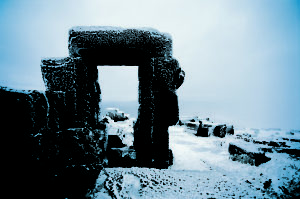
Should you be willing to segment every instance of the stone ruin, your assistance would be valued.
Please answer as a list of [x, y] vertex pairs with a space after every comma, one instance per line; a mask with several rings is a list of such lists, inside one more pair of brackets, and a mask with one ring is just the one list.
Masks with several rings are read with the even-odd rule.
[[[159, 168], [166, 168], [171, 164], [170, 155], [168, 127], [176, 124], [179, 118], [176, 90], [180, 87], [184, 79], [184, 73], [179, 66], [178, 61], [172, 57], [172, 41], [170, 36], [151, 29], [126, 29], [110, 27], [75, 27], [69, 31], [69, 48], [70, 56], [63, 58], [46, 58], [41, 60], [41, 71], [46, 88], [46, 92], [32, 91], [17, 91], [0, 86], [1, 127], [6, 130], [3, 134], [3, 140], [8, 143], [3, 160], [5, 175], [5, 190], [16, 197], [43, 198], [45, 194], [50, 198], [85, 198], [87, 193], [93, 189], [97, 178], [103, 167], [103, 161], [106, 155], [105, 148], [108, 142], [105, 127], [105, 122], [101, 121], [100, 114], [101, 90], [98, 81], [98, 73], [97, 66], [107, 65], [116, 66], [114, 65], [138, 66], [139, 93], [139, 101], [138, 118], [134, 127], [134, 149], [137, 156], [133, 166]], [[110, 157], [110, 160], [117, 161], [117, 158]]]
[[138, 117], [134, 130], [134, 145], [138, 166], [165, 168], [168, 166], [169, 154], [169, 142], [168, 127], [176, 124], [179, 118], [176, 90], [180, 87], [184, 79], [184, 73], [179, 66], [178, 61], [172, 57], [172, 40], [170, 35], [159, 32], [153, 29], [127, 29], [111, 27], [74, 27], [69, 32], [69, 57], [61, 58], [46, 58], [41, 61], [41, 66], [43, 78], [46, 88], [46, 94], [50, 105], [54, 107], [49, 114], [55, 115], [55, 121], [50, 121], [58, 124], [59, 129], [78, 128], [87, 127], [91, 129], [98, 129], [100, 118], [100, 107], [101, 91], [98, 79], [98, 73], [97, 66], [109, 65], [110, 66], [120, 65], [131, 66], [138, 66], [139, 94], [139, 102]]

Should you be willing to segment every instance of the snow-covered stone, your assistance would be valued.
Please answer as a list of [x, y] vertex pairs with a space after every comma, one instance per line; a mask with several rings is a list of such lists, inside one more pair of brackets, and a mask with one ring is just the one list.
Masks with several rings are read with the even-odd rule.
[[106, 116], [110, 117], [110, 118], [116, 122], [121, 121], [127, 120], [129, 119], [129, 115], [124, 113], [125, 112], [121, 111], [117, 108], [108, 108], [104, 111], [106, 112]]
[[236, 143], [229, 143], [229, 147], [228, 150], [230, 154], [230, 158], [234, 161], [238, 161], [245, 164], [249, 164], [255, 166], [259, 166], [260, 164], [268, 162], [268, 161], [272, 159], [268, 157], [263, 152], [259, 152], [258, 149], [254, 148], [254, 147], [245, 143], [240, 144]]
[[[105, 27], [101, 26], [97, 27], [82, 26], [80, 27], [74, 27], [69, 30], [69, 52], [71, 57], [88, 57], [88, 60], [95, 61], [99, 64], [110, 63], [114, 62], [119, 65], [128, 64], [138, 65], [142, 58], [150, 55], [150, 57], [172, 57], [172, 40], [170, 34], [163, 33], [151, 28], [131, 28], [111, 27], [107, 26]], [[122, 60], [119, 64], [116, 61]], [[117, 59], [112, 59], [114, 55]]]
[[214, 136], [222, 138], [226, 136], [227, 135], [233, 135], [234, 133], [234, 129], [233, 125], [229, 125], [220, 123], [215, 123], [210, 121], [209, 118], [203, 119], [202, 119], [198, 117], [193, 117], [195, 118], [189, 119], [181, 120], [182, 123], [187, 126], [188, 129], [195, 131], [195, 133], [193, 133], [197, 136], [204, 137]]
[[226, 125], [224, 124], [220, 124], [222, 125], [216, 125], [213, 131], [213, 135], [221, 138], [225, 137], [226, 133]]

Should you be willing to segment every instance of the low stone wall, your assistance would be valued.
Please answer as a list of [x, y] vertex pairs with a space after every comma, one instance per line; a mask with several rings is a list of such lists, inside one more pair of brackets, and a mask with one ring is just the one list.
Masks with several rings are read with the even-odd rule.
[[55, 111], [59, 103], [64, 106], [64, 102], [59, 102], [60, 94], [57, 94], [55, 100], [45, 97], [49, 94], [36, 91], [19, 91], [0, 87], [1, 124], [3, 139], [5, 147], [5, 151], [2, 158], [5, 174], [3, 176], [5, 184], [4, 188], [9, 194], [13, 194], [17, 197], [23, 198], [27, 196], [31, 198], [44, 198], [44, 196], [51, 198], [84, 198], [89, 189], [93, 189], [97, 178], [102, 168], [101, 162], [103, 154], [104, 144], [105, 140], [104, 131], [98, 129], [78, 128], [70, 129], [64, 128], [58, 120], [64, 118], [57, 115]]

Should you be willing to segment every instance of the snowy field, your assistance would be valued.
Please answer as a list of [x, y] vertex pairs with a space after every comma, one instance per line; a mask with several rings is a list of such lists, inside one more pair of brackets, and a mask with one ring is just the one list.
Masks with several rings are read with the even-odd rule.
[[[174, 157], [174, 164], [169, 169], [163, 170], [144, 168], [106, 168], [99, 176], [98, 183], [93, 198], [183, 198], [279, 198], [289, 198], [299, 194], [300, 163], [299, 158], [280, 151], [281, 147], [277, 147], [278, 150], [274, 150], [274, 147], [261, 143], [264, 141], [270, 143], [285, 143], [284, 148], [293, 149], [300, 149], [300, 131], [286, 131], [278, 129], [235, 129], [234, 135], [226, 135], [226, 137], [222, 138], [212, 136], [208, 137], [195, 137], [196, 131], [188, 128], [185, 125], [181, 126], [177, 125], [169, 128], [170, 140], [170, 148], [172, 149]], [[258, 166], [253, 166], [249, 164], [245, 164], [231, 159], [228, 149], [229, 143], [235, 143], [260, 152], [261, 148], [270, 149], [265, 153], [271, 160]], [[109, 121], [109, 133], [113, 134], [116, 133], [123, 138], [123, 143], [127, 145], [132, 145], [133, 123], [133, 119], [120, 122]]]

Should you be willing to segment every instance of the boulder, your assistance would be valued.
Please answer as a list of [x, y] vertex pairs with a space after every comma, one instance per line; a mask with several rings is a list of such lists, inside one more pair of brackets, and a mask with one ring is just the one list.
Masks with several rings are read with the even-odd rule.
[[272, 159], [268, 157], [263, 152], [259, 152], [259, 151], [253, 148], [251, 148], [251, 146], [244, 143], [243, 144], [233, 143], [229, 143], [229, 147], [228, 149], [230, 154], [230, 158], [234, 161], [238, 161], [245, 164], [249, 164], [253, 166], [259, 166], [260, 164], [268, 162], [268, 161]]
[[107, 112], [106, 115], [107, 116], [111, 118], [115, 122], [128, 120], [129, 119], [128, 115], [121, 111], [117, 108], [107, 108], [106, 111]]
[[209, 128], [205, 127], [199, 127], [197, 131], [196, 136], [205, 137], [209, 137]]
[[214, 136], [222, 138], [225, 137], [226, 133], [226, 125], [224, 124], [220, 124], [222, 125], [216, 125], [213, 131], [213, 134]]
[[226, 135], [234, 135], [234, 129], [233, 125], [227, 125], [226, 128]]

